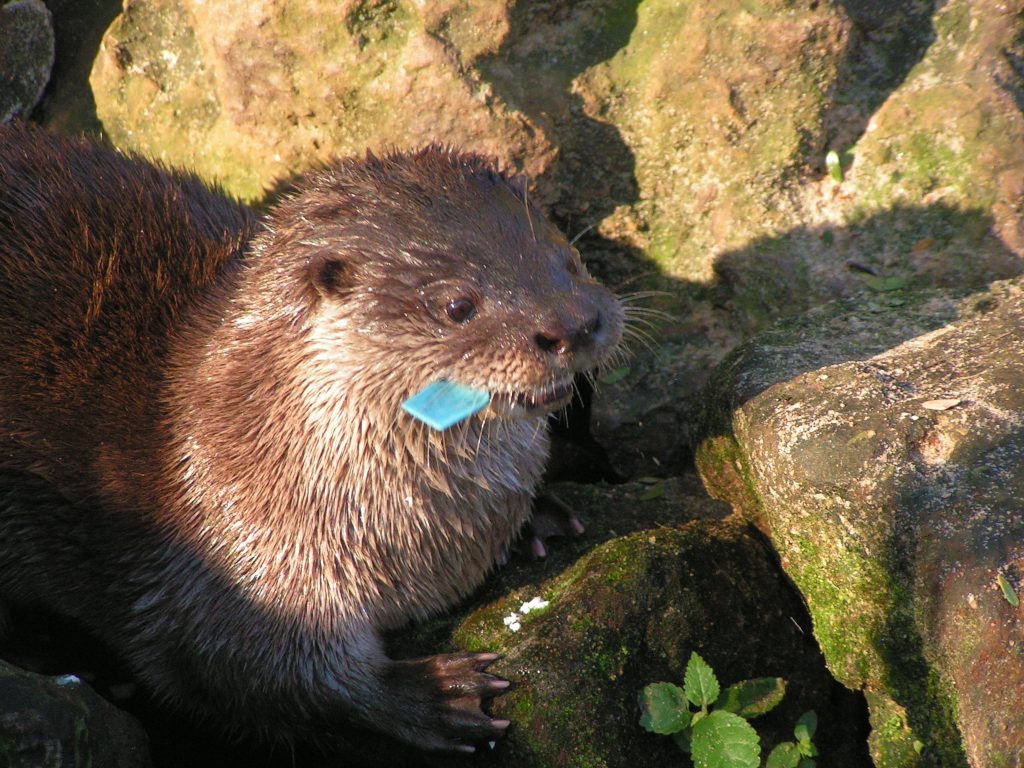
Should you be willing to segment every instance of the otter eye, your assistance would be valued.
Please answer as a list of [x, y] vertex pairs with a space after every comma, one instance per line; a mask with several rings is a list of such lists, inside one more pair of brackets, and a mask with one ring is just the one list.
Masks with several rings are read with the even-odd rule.
[[450, 299], [445, 306], [445, 310], [448, 317], [455, 323], [463, 323], [469, 320], [475, 313], [476, 307], [472, 300], [466, 298]]

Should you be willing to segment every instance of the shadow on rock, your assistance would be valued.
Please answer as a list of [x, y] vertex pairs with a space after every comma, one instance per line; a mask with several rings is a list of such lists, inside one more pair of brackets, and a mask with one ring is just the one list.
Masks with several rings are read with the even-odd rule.
[[559, 147], [557, 157], [542, 178], [535, 179], [538, 192], [556, 220], [571, 237], [581, 236], [580, 247], [592, 272], [612, 286], [633, 274], [644, 259], [636, 250], [584, 231], [604, 219], [618, 206], [635, 202], [639, 195], [634, 154], [615, 125], [600, 119], [572, 88], [575, 78], [596, 64], [608, 60], [627, 44], [637, 21], [637, 0], [618, 0], [603, 7], [584, 3], [518, 3], [513, 9], [510, 30], [497, 53], [479, 62], [479, 69], [505, 103], [524, 114]]
[[604, 384], [594, 408], [594, 435], [608, 450], [612, 465], [627, 477], [671, 475], [692, 464], [692, 448], [709, 433], [707, 403], [719, 403], [723, 409], [714, 418], [723, 417], [778, 380], [827, 365], [869, 357], [946, 324], [957, 317], [959, 301], [996, 280], [1021, 274], [1024, 263], [992, 234], [992, 218], [985, 212], [940, 204], [897, 207], [857, 219], [841, 227], [800, 227], [774, 236], [755, 239], [747, 247], [722, 253], [714, 263], [715, 280], [708, 286], [676, 281], [668, 289], [690, 297], [686, 312], [659, 327], [656, 349], [635, 348], [627, 377]]
[[50, 81], [42, 101], [34, 113], [35, 118], [52, 129], [67, 133], [86, 132], [95, 135], [102, 135], [102, 127], [97, 117], [96, 106], [89, 80], [93, 63], [97, 56], [104, 33], [121, 12], [123, 4], [121, 0], [46, 0], [46, 4], [52, 13], [56, 40], [56, 57]]
[[934, 3], [929, 0], [915, 0], [896, 4], [882, 0], [839, 0], [839, 4], [853, 21], [853, 29], [838, 72], [831, 102], [823, 117], [821, 142], [812, 156], [815, 169], [824, 174], [824, 150], [834, 150], [840, 153], [856, 144], [865, 131], [868, 121], [885, 100], [904, 80], [915, 64], [921, 61], [935, 37], [932, 18]]

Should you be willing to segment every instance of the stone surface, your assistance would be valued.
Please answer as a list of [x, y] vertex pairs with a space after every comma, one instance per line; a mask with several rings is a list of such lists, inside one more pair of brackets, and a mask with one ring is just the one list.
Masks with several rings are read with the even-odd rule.
[[699, 465], [711, 490], [731, 501], [770, 535], [784, 567], [807, 600], [818, 639], [833, 674], [848, 687], [867, 691], [873, 715], [872, 753], [877, 765], [982, 766], [1017, 765], [1024, 750], [1024, 713], [1018, 703], [1024, 685], [1024, 619], [999, 584], [1024, 593], [1024, 341], [1024, 281], [1008, 281], [958, 302], [940, 295], [886, 311], [834, 307], [755, 340], [739, 350], [721, 369]]
[[16, 117], [28, 117], [39, 100], [48, 81], [54, 60], [54, 38], [50, 13], [41, 0], [13, 0], [0, 6], [0, 124]]
[[[603, 390], [595, 408], [598, 438], [613, 447], [612, 460], [627, 473], [670, 474], [689, 458], [680, 445], [694, 435], [707, 375], [732, 347], [775, 322], [839, 298], [861, 297], [882, 307], [911, 302], [912, 291], [941, 288], [965, 294], [1021, 272], [1024, 199], [1024, 47], [1024, 21], [1018, 5], [985, 0], [944, 2], [937, 10], [929, 2], [839, 2], [854, 23], [852, 29], [827, 13], [800, 15], [801, 3], [773, 18], [780, 35], [808, 35], [785, 52], [777, 76], [753, 90], [750, 126], [736, 137], [709, 124], [730, 112], [728, 87], [715, 99], [711, 84], [721, 72], [724, 82], [745, 84], [740, 67], [750, 62], [754, 78], [760, 61], [747, 58], [746, 49], [762, 52], [773, 43], [741, 45], [744, 13], [683, 3], [645, 23], [643, 3], [637, 29], [624, 49], [589, 72], [607, 71], [610, 116], [637, 157], [639, 202], [619, 208], [598, 227], [611, 241], [627, 243], [658, 264], [661, 295], [648, 301], [671, 314], [653, 329], [653, 353], [634, 342], [637, 358], [628, 377]], [[618, 74], [645, 41], [655, 50], [690, 50], [711, 41], [698, 59], [702, 74], [671, 78], [640, 56], [635, 78], [627, 83]], [[765, 144], [754, 139], [773, 118], [806, 138], [804, 143]], [[817, 51], [811, 71], [830, 82], [823, 97], [792, 70], [808, 48]], [[672, 19], [686, 19], [685, 45], [658, 48], [653, 41], [673, 34]], [[843, 181], [836, 182], [825, 172], [824, 155], [830, 148], [843, 156]], [[682, 140], [662, 123], [699, 126]], [[685, 67], [685, 57], [663, 55], [662, 69]], [[731, 33], [737, 47], [716, 58], [712, 54]], [[692, 94], [688, 100], [650, 100], [677, 91]], [[661, 83], [656, 91], [637, 90], [639, 83]], [[780, 151], [759, 155], [767, 145]]]
[[113, 768], [145, 768], [151, 765], [146, 736], [136, 721], [101, 698], [87, 685], [74, 676], [47, 677], [22, 670], [0, 660], [0, 700], [3, 704], [0, 714], [0, 764], [10, 768], [74, 768], [91, 765]]
[[[197, 0], [147, 0], [130, 4], [105, 35], [91, 78], [99, 116], [108, 135], [120, 146], [131, 147], [170, 163], [190, 165], [248, 199], [259, 199], [277, 177], [288, 175], [330, 155], [360, 153], [368, 146], [421, 144], [431, 140], [453, 142], [509, 160], [528, 158], [533, 173], [551, 152], [541, 136], [532, 136], [523, 120], [505, 109], [462, 61], [461, 49], [452, 47], [440, 32], [453, 13], [453, 3], [429, 5], [368, 0], [335, 3], [232, 0], [212, 4]], [[472, 39], [465, 43], [485, 50], [495, 47], [507, 24], [494, 2], [458, 10]]]

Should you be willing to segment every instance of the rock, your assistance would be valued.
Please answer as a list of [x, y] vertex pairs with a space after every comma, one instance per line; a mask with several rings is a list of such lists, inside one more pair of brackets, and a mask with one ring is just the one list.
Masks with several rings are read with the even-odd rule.
[[[716, 102], [711, 84], [716, 73], [736, 69], [723, 80], [742, 83], [743, 50], [716, 59], [703, 44], [728, 45], [719, 23], [731, 18], [737, 27], [747, 11], [719, 11], [698, 23], [699, 13], [679, 4], [674, 19], [686, 18], [685, 44], [663, 49], [688, 51], [702, 68], [698, 76], [665, 77], [656, 68], [685, 67], [686, 56], [637, 60], [636, 75], [627, 84], [620, 75], [638, 49], [674, 34], [668, 11], [645, 23], [642, 16], [628, 46], [601, 67], [608, 71], [609, 119], [620, 125], [637, 160], [640, 203], [604, 220], [599, 229], [612, 240], [628, 240], [664, 274], [657, 286], [669, 294], [647, 302], [674, 317], [653, 330], [652, 352], [635, 342], [631, 376], [619, 385], [602, 388], [595, 405], [596, 439], [612, 447], [612, 463], [626, 473], [671, 474], [689, 458], [679, 445], [695, 433], [708, 374], [730, 349], [779, 320], [835, 300], [860, 296], [881, 306], [910, 301], [910, 291], [940, 288], [965, 294], [1021, 272], [1024, 240], [1024, 19], [996, 0], [971, 2], [885, 4], [869, 0], [839, 2], [855, 21], [852, 31], [826, 11], [788, 16], [782, 11], [772, 22], [785, 30], [790, 22], [809, 37], [823, 35], [813, 72], [830, 83], [822, 102], [806, 81], [795, 93], [797, 52], [779, 55], [784, 68], [745, 100], [758, 123], [733, 142], [726, 131], [715, 131], [712, 120], [729, 112], [726, 88]], [[791, 128], [809, 137], [801, 147], [753, 140], [773, 118], [783, 127], [793, 110]], [[698, 102], [646, 101], [637, 84], [660, 81], [664, 89], [699, 93]], [[843, 155], [844, 181], [834, 182], [823, 167], [827, 148]], [[778, 152], [760, 161], [756, 147], [774, 147]], [[616, 229], [619, 223], [635, 219], [634, 235]], [[678, 125], [699, 125], [680, 139]], [[763, 65], [755, 59], [751, 76]]]
[[3, 765], [12, 768], [71, 768], [88, 765], [116, 768], [144, 768], [151, 765], [146, 736], [136, 721], [101, 698], [76, 676], [48, 677], [25, 671], [0, 660], [0, 753]]
[[47, 83], [54, 60], [54, 40], [50, 13], [41, 0], [13, 0], [0, 7], [0, 124], [16, 117], [27, 117], [38, 102]]
[[[674, 764], [684, 760], [672, 740], [638, 731], [636, 696], [646, 683], [665, 681], [681, 683], [689, 654], [696, 649], [712, 665], [723, 685], [752, 677], [777, 675], [787, 679], [787, 696], [778, 711], [756, 721], [767, 751], [777, 742], [788, 739], [798, 716], [813, 708], [829, 726], [819, 734], [824, 760], [834, 767], [863, 765], [862, 732], [850, 721], [857, 704], [831, 681], [814, 644], [799, 601], [779, 574], [769, 549], [736, 520], [726, 522], [695, 522], [684, 526], [641, 531], [604, 543], [553, 579], [524, 586], [470, 616], [455, 634], [457, 642], [500, 649], [505, 656], [495, 668], [517, 684], [513, 691], [495, 704], [495, 710], [517, 723], [499, 753], [500, 765], [549, 765], [553, 766]], [[513, 638], [502, 620], [536, 595], [552, 603], [535, 618], [532, 612], [522, 618], [522, 629]]]
[[833, 307], [747, 344], [723, 365], [714, 383], [709, 433], [699, 451], [699, 467], [712, 493], [727, 499], [768, 533], [786, 570], [807, 601], [829, 669], [848, 687], [866, 691], [872, 714], [872, 755], [877, 766], [1013, 766], [1024, 751], [1024, 713], [1017, 702], [1024, 683], [1024, 624], [1015, 593], [1024, 593], [1024, 336], [1024, 280], [1017, 279], [957, 302], [941, 294], [886, 311]]
[[273, 3], [142, 0], [130, 4], [105, 35], [91, 78], [99, 117], [112, 141], [173, 164], [187, 164], [249, 200], [260, 199], [276, 178], [307, 168], [328, 155], [362, 154], [368, 146], [417, 145], [433, 140], [455, 143], [511, 161], [521, 161], [533, 175], [546, 165], [552, 150], [544, 137], [498, 103], [462, 57], [496, 48], [508, 21], [496, 3], [486, 3], [477, 10], [462, 8], [450, 34], [465, 35], [459, 48], [449, 44], [447, 32], [454, 4], [418, 4], [360, 0], [334, 4], [311, 2]]

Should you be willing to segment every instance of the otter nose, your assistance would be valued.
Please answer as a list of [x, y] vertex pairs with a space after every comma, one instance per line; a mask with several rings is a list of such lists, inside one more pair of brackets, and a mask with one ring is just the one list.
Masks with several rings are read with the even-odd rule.
[[552, 322], [535, 334], [534, 339], [537, 346], [544, 352], [561, 355], [577, 351], [592, 344], [594, 335], [600, 331], [602, 326], [602, 319], [599, 311], [594, 310], [590, 316], [581, 318], [579, 322], [573, 322], [560, 319]]

